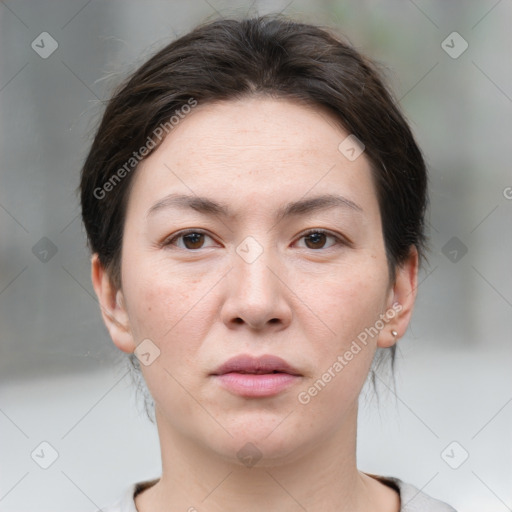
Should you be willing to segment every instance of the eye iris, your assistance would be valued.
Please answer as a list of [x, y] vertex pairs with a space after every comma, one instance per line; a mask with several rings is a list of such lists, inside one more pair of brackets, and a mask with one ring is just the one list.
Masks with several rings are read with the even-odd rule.
[[[316, 233], [312, 233], [306, 236], [306, 245], [310, 248], [319, 248], [316, 246], [319, 242], [321, 246], [324, 245], [326, 236], [325, 233], [318, 232]], [[311, 241], [315, 247], [309, 247], [308, 242], [309, 241]]]
[[[202, 237], [204, 237], [204, 234], [200, 233], [189, 233], [191, 234], [184, 235], [183, 238], [185, 245], [188, 249], [196, 249], [200, 248], [202, 240]], [[191, 241], [192, 246], [191, 248], [190, 243]]]

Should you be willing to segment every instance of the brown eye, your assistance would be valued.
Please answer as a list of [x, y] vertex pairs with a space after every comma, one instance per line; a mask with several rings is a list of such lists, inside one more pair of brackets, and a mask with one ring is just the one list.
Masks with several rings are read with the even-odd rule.
[[[192, 251], [200, 249], [204, 247], [205, 238], [211, 238], [207, 234], [200, 231], [189, 231], [178, 234], [162, 244], [165, 246], [177, 246], [178, 248]], [[174, 242], [182, 240], [182, 244], [178, 244]]]
[[204, 234], [200, 233], [192, 233], [183, 236], [184, 243], [187, 249], [197, 249], [201, 248], [201, 247], [204, 242]]
[[[323, 230], [312, 230], [301, 236], [305, 241], [306, 248], [315, 250], [324, 249], [331, 247], [334, 245], [341, 244], [342, 240], [338, 237]], [[324, 246], [329, 238], [333, 239], [334, 243], [327, 247]]]
[[322, 247], [325, 243], [326, 237], [325, 233], [313, 233], [304, 238], [309, 242], [305, 242], [308, 248], [314, 249], [318, 249]]

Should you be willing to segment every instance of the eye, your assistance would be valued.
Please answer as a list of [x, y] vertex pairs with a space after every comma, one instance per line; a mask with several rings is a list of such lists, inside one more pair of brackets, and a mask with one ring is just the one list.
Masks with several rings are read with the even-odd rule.
[[[164, 241], [161, 246], [175, 246], [181, 249], [190, 251], [194, 251], [212, 246], [205, 246], [205, 237], [214, 240], [207, 234], [200, 230], [188, 230], [179, 233]], [[336, 245], [347, 245], [346, 241], [340, 237], [328, 231], [320, 229], [311, 229], [299, 238], [305, 240], [306, 248], [315, 250], [326, 249]], [[326, 241], [330, 238], [334, 241], [330, 246], [325, 247]], [[176, 243], [180, 241], [184, 242], [182, 244]]]
[[205, 237], [212, 238], [204, 232], [199, 230], [189, 230], [176, 234], [171, 238], [166, 240], [161, 244], [164, 246], [176, 245], [175, 241], [183, 240], [183, 245], [178, 245], [177, 246], [178, 248], [192, 251], [204, 248], [204, 241]]
[[[311, 229], [301, 236], [301, 239], [305, 239], [307, 248], [316, 250], [321, 249], [325, 249], [339, 244], [344, 245], [346, 244], [344, 240], [337, 236], [325, 230], [319, 229]], [[325, 243], [328, 238], [334, 239], [334, 243], [328, 247], [324, 247]]]

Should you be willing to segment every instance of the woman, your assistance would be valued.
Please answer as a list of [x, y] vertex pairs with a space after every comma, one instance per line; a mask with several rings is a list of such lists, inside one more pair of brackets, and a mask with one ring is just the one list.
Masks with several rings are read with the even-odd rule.
[[139, 68], [110, 100], [82, 171], [81, 194], [83, 218], [92, 252], [92, 280], [112, 341], [138, 364], [153, 399], [162, 457], [162, 478], [132, 485], [111, 511], [328, 511], [454, 511], [450, 506], [432, 498], [399, 479], [360, 472], [356, 465], [357, 399], [379, 348], [393, 352], [409, 323], [415, 301], [418, 268], [425, 251], [424, 216], [427, 199], [425, 163], [411, 131], [371, 62], [327, 30], [274, 15], [255, 19], [214, 21], [199, 27], [166, 47]]

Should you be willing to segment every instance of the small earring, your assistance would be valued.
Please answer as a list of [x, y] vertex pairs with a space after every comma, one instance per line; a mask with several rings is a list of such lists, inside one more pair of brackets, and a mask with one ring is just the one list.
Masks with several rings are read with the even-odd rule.
[[398, 332], [396, 330], [392, 330], [391, 333], [394, 338], [396, 338], [398, 336]]

